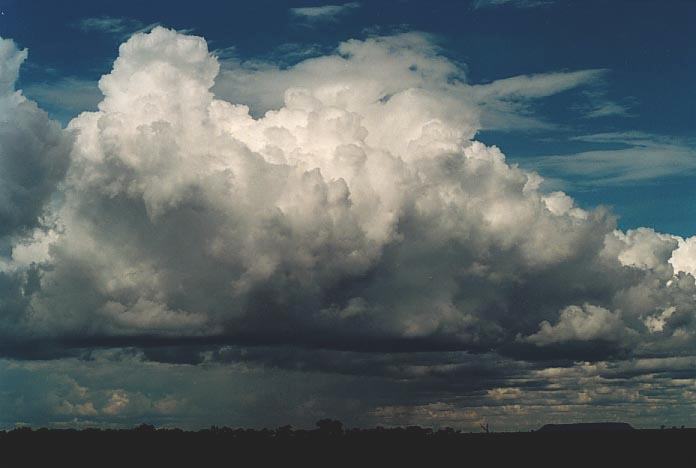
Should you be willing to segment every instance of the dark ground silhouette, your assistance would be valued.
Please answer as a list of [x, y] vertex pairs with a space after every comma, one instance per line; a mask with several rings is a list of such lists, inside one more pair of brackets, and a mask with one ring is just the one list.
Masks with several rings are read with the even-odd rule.
[[465, 433], [448, 428], [437, 430], [415, 426], [400, 428], [346, 429], [337, 421], [326, 419], [318, 422], [315, 430], [294, 429], [290, 426], [259, 430], [214, 427], [198, 431], [185, 431], [178, 429], [158, 429], [150, 425], [121, 430], [85, 429], [38, 429], [22, 428], [0, 432], [0, 453], [6, 456], [20, 456], [23, 463], [2, 466], [37, 466], [40, 460], [49, 460], [51, 465], [67, 463], [95, 466], [118, 463], [122, 466], [143, 466], [146, 462], [155, 466], [185, 465], [195, 467], [220, 466], [396, 466], [417, 464], [423, 466], [467, 466], [484, 463], [488, 466], [574, 466], [580, 462], [594, 467], [613, 466], [664, 466], [668, 462], [679, 460], [679, 466], [696, 466], [696, 429], [634, 430], [627, 425], [562, 425], [533, 432], [501, 433]]
[[635, 430], [632, 426], [626, 423], [614, 422], [603, 422], [601, 423], [584, 423], [562, 424], [546, 424], [539, 429], [540, 432], [572, 432], [576, 433], [583, 432], [610, 432], [631, 431]]

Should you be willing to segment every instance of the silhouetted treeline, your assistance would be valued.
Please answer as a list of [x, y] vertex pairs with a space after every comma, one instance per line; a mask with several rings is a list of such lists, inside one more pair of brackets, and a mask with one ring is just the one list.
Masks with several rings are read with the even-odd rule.
[[448, 428], [436, 430], [415, 426], [391, 428], [347, 429], [338, 421], [326, 419], [317, 422], [317, 429], [307, 430], [284, 426], [274, 429], [244, 429], [215, 426], [197, 431], [186, 431], [143, 424], [133, 429], [39, 429], [21, 428], [0, 432], [0, 453], [21, 453], [27, 463], [36, 458], [51, 457], [76, 463], [93, 461], [98, 466], [101, 460], [124, 463], [128, 466], [138, 466], [146, 459], [161, 466], [180, 463], [195, 467], [216, 466], [234, 466], [245, 461], [245, 466], [274, 466], [278, 464], [338, 466], [352, 465], [369, 466], [419, 463], [425, 466], [450, 465], [453, 460], [465, 466], [473, 462], [486, 462], [494, 467], [502, 463], [531, 463], [535, 466], [563, 466], [580, 462], [592, 463], [598, 466], [624, 466], [629, 462], [662, 466], [667, 461], [679, 460], [695, 467], [696, 429], [684, 429], [611, 431], [605, 430], [545, 432], [468, 433]]

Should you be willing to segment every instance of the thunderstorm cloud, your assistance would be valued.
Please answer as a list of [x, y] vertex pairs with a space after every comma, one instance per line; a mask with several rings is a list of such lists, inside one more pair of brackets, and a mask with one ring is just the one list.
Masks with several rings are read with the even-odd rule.
[[[519, 104], [597, 80], [602, 70], [529, 75], [478, 85], [468, 84], [464, 69], [443, 56], [426, 34], [409, 33], [342, 42], [335, 52], [284, 68], [254, 66], [214, 57], [204, 39], [156, 26], [150, 33], [136, 33], [121, 45], [111, 71], [100, 79], [98, 111], [82, 113], [63, 128], [14, 87], [26, 52], [9, 39], [0, 40], [0, 351], [8, 380], [32, 372], [54, 382], [55, 395], [36, 397], [39, 412], [54, 414], [57, 419], [114, 420], [148, 414], [163, 418], [199, 412], [203, 401], [218, 401], [221, 393], [247, 395], [234, 417], [249, 424], [278, 423], [257, 408], [282, 412], [288, 419], [326, 416], [328, 409], [360, 420], [392, 423], [472, 421], [497, 413], [502, 418], [548, 410], [566, 412], [570, 404], [642, 401], [637, 389], [662, 384], [645, 375], [689, 375], [692, 362], [683, 357], [696, 351], [696, 241], [648, 229], [618, 230], [615, 217], [604, 208], [579, 208], [570, 195], [542, 190], [542, 176], [508, 163], [502, 151], [475, 140], [486, 122], [499, 121]], [[664, 379], [663, 395], [696, 399], [694, 390]], [[144, 383], [149, 377], [182, 389], [182, 395], [149, 391]], [[188, 373], [198, 376], [218, 397], [190, 388], [184, 392]], [[284, 406], [270, 393], [276, 382], [291, 382]], [[350, 397], [351, 391], [371, 385], [371, 399], [359, 402]], [[108, 376], [129, 370], [128, 380], [106, 384]], [[101, 365], [102, 383], [89, 370]], [[252, 387], [268, 393], [248, 396]], [[239, 374], [234, 384], [224, 375]]]

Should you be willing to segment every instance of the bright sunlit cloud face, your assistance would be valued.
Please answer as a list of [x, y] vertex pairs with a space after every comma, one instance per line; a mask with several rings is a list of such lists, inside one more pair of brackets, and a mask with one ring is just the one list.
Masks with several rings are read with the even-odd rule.
[[[205, 38], [157, 26], [122, 43], [111, 70], [100, 78], [98, 110], [79, 114], [63, 129], [14, 87], [27, 53], [9, 39], [0, 40], [0, 113], [14, 117], [0, 121], [0, 242], [0, 342], [4, 425], [20, 421], [63, 424], [130, 424], [145, 419], [184, 426], [309, 424], [323, 416], [340, 417], [354, 424], [431, 424], [475, 427], [481, 419], [494, 418], [506, 427], [534, 426], [579, 407], [584, 419], [606, 414], [649, 421], [668, 414], [673, 399], [690, 405], [696, 394], [689, 368], [694, 350], [695, 240], [644, 228], [622, 231], [605, 208], [580, 207], [568, 193], [544, 189], [543, 169], [557, 163], [553, 156], [539, 161], [541, 175], [509, 163], [499, 148], [476, 141], [477, 132], [488, 125], [528, 128], [546, 124], [526, 111], [533, 101], [606, 80], [604, 69], [528, 74], [471, 85], [462, 66], [446, 56], [431, 35], [409, 32], [342, 41], [334, 52], [283, 67], [215, 56]], [[638, 136], [604, 135], [641, 146]], [[27, 393], [35, 403], [26, 407], [11, 403]], [[570, 167], [588, 168], [584, 153]], [[626, 161], [600, 158], [619, 170]], [[41, 379], [47, 387], [32, 388]]]

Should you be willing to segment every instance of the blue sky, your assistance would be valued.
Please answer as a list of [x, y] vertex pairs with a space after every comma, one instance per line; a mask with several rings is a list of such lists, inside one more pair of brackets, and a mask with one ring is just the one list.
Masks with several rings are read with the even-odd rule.
[[548, 422], [623, 420], [642, 428], [696, 422], [696, 49], [696, 1], [519, 0], [310, 2], [270, 1], [0, 0], [0, 429], [22, 423], [57, 426], [127, 426], [145, 422], [191, 428], [226, 424], [258, 427], [288, 424], [307, 427], [322, 417], [336, 417], [351, 425], [423, 424], [476, 430], [487, 420], [497, 429], [531, 429]]
[[606, 141], [587, 141], [584, 135], [641, 133], [651, 143], [650, 156], [658, 165], [668, 144], [686, 152], [686, 164], [665, 162], [671, 169], [650, 171], [633, 178], [629, 152], [604, 155], [626, 158], [627, 181], [602, 182], [573, 171], [538, 169], [545, 176], [562, 179], [555, 182], [585, 206], [612, 205], [622, 228], [646, 226], [684, 236], [696, 234], [696, 186], [693, 182], [696, 141], [693, 132], [696, 121], [696, 56], [692, 28], [696, 15], [696, 7], [691, 1], [531, 1], [483, 2], [449, 1], [373, 1], [347, 8], [329, 20], [307, 20], [293, 13], [291, 8], [321, 6], [323, 2], [241, 1], [160, 2], [118, 1], [2, 1], [1, 34], [30, 49], [29, 64], [23, 68], [19, 86], [64, 124], [80, 110], [94, 108], [100, 97], [94, 82], [109, 70], [119, 44], [132, 32], [157, 23], [205, 36], [212, 49], [234, 48], [234, 55], [242, 59], [265, 59], [287, 65], [331, 50], [342, 40], [398, 30], [416, 30], [435, 34], [444, 54], [465, 66], [468, 83], [484, 83], [517, 75], [592, 69], [604, 70], [600, 80], [532, 103], [526, 111], [545, 122], [546, 128], [483, 129], [477, 137], [485, 143], [498, 145], [511, 160], [535, 169], [538, 157], [635, 148], [636, 139], [616, 135]]

